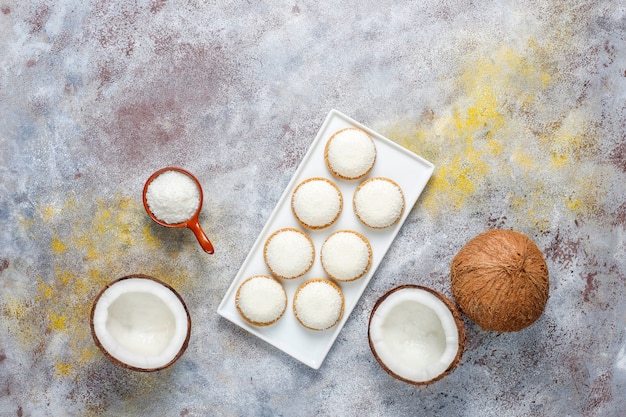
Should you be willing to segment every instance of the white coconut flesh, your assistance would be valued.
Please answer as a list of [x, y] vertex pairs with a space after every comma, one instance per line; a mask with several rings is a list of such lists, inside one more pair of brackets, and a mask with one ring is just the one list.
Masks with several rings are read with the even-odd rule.
[[371, 318], [370, 327], [370, 339], [379, 358], [390, 371], [407, 380], [418, 382], [430, 381], [445, 372], [455, 359], [459, 348], [459, 332], [454, 318], [448, 307], [436, 296], [427, 291], [416, 288], [405, 288], [392, 293], [381, 302]]
[[95, 335], [102, 346], [113, 358], [134, 368], [147, 369], [156, 369], [164, 367], [177, 357], [185, 343], [189, 329], [189, 324], [187, 312], [180, 299], [169, 288], [154, 280], [142, 278], [128, 278], [116, 282], [104, 291], [98, 300], [93, 313], [93, 326]]

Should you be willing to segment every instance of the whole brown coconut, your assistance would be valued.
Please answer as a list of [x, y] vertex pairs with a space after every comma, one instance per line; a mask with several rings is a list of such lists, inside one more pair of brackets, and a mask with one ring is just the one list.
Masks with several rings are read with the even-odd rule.
[[481, 234], [469, 241], [452, 260], [450, 272], [452, 293], [461, 311], [485, 330], [504, 332], [520, 331], [535, 322], [543, 312], [549, 296], [549, 285], [548, 268], [541, 252], [534, 242], [525, 235], [514, 231], [493, 229]]

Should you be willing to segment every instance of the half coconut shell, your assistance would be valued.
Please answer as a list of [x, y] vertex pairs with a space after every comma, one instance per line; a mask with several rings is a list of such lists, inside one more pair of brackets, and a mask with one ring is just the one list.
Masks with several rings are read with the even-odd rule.
[[191, 333], [191, 318], [183, 298], [170, 285], [151, 276], [140, 274], [134, 274], [117, 279], [105, 286], [94, 299], [90, 316], [90, 328], [95, 343], [105, 356], [115, 364], [134, 371], [149, 372], [165, 369], [178, 360], [187, 349]]
[[[452, 372], [460, 363], [466, 341], [464, 324], [460, 313], [452, 301], [444, 295], [430, 288], [417, 285], [402, 285], [389, 291], [377, 301], [371, 312], [368, 329], [369, 345], [374, 356], [382, 368], [392, 377], [409, 384], [420, 386], [434, 383]], [[415, 349], [423, 349], [423, 345], [431, 345], [435, 348], [428, 348], [431, 363], [427, 363], [423, 370], [414, 369], [417, 365], [401, 359], [393, 354], [394, 349], [383, 345], [419, 346]], [[418, 351], [411, 351], [405, 356], [413, 358], [420, 356]], [[444, 346], [435, 347], [437, 343]], [[413, 307], [410, 303], [418, 304]], [[428, 342], [428, 338], [435, 339]], [[390, 339], [381, 342], [385, 338]]]

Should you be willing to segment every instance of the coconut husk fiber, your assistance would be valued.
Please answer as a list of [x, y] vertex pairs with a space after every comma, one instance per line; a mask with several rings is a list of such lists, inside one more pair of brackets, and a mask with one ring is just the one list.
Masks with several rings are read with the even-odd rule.
[[549, 277], [547, 265], [541, 251], [533, 241], [522, 233], [506, 230], [493, 229], [479, 235], [467, 242], [453, 259], [450, 270], [451, 285], [453, 296], [460, 310], [484, 330], [504, 332], [518, 331], [527, 327], [536, 321], [544, 311], [549, 295]]

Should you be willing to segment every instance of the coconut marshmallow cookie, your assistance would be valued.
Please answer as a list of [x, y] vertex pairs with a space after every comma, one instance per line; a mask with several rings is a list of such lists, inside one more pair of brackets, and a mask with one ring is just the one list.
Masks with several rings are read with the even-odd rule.
[[330, 235], [323, 244], [320, 253], [320, 257], [323, 268], [330, 278], [338, 281], [347, 282], [356, 280], [365, 275], [371, 266], [372, 258], [372, 251], [371, 246], [367, 238], [358, 232], [350, 230], [341, 230]]
[[237, 310], [244, 320], [249, 323], [258, 326], [265, 326], [270, 325], [278, 321], [283, 315], [287, 306], [287, 295], [282, 285], [273, 278], [265, 275], [258, 275], [246, 279], [238, 288], [235, 301]]
[[350, 180], [360, 179], [369, 173], [373, 167], [376, 159], [376, 147], [373, 140], [367, 133], [360, 129], [356, 128], [347, 128], [336, 132], [328, 141], [325, 148], [324, 158], [327, 167], [333, 175], [341, 179]]
[[264, 260], [273, 275], [278, 278], [287, 279], [292, 279], [300, 277], [310, 270], [313, 264], [315, 256], [315, 251], [313, 242], [307, 234], [295, 228], [284, 228], [276, 231], [269, 236], [265, 243], [264, 250]]
[[437, 381], [451, 372], [459, 363], [464, 349], [465, 333], [463, 322], [460, 313], [449, 299], [442, 294], [429, 288], [415, 285], [404, 285], [391, 290], [378, 300], [373, 309], [370, 318], [368, 333], [370, 347], [376, 359], [386, 372], [395, 378], [414, 385], [424, 385]]
[[344, 309], [344, 297], [340, 288], [334, 283], [328, 279], [315, 278], [304, 282], [297, 288], [293, 301], [293, 310], [297, 320], [303, 326], [312, 330], [326, 330], [336, 325], [342, 317]]
[[310, 229], [322, 229], [330, 226], [338, 219], [343, 207], [343, 198], [340, 190], [335, 183], [325, 178], [319, 177], [314, 177], [301, 182], [295, 189], [292, 195], [291, 205], [292, 211], [299, 223], [304, 227]]
[[195, 181], [184, 173], [173, 170], [169, 170], [160, 174], [149, 183], [146, 193], [146, 201], [149, 209], [154, 216], [162, 222], [169, 224], [177, 224], [182, 223], [190, 219], [196, 212], [200, 205], [200, 191]]
[[398, 222], [404, 211], [405, 203], [403, 192], [399, 185], [389, 178], [379, 177], [373, 177], [362, 182], [357, 188], [353, 197], [353, 205], [354, 211], [360, 221], [367, 226], [379, 229], [386, 228], [391, 226]]

